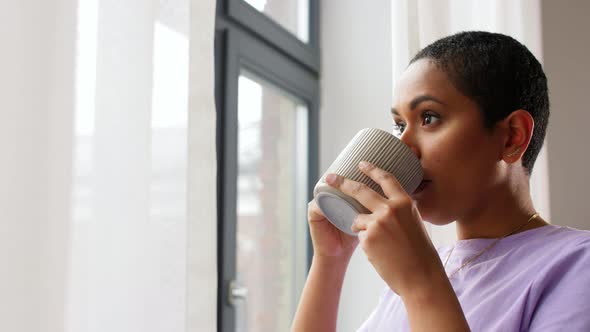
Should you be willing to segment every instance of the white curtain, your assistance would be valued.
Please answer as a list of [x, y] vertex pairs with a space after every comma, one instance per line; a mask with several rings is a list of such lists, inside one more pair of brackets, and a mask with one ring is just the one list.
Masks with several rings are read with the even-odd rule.
[[213, 43], [216, 1], [198, 0], [191, 2], [191, 22], [189, 120], [189, 142], [188, 184], [187, 269], [187, 331], [216, 331], [217, 309], [217, 200], [216, 183], [217, 179], [215, 141], [216, 115], [214, 101], [214, 57]]
[[[393, 81], [396, 82], [411, 58], [417, 51], [440, 38], [460, 31], [477, 30], [502, 33], [511, 36], [527, 46], [542, 64], [541, 5], [539, 0], [507, 0], [485, 1], [457, 0], [397, 0], [392, 2], [392, 67]], [[549, 190], [547, 154], [544, 147], [539, 154], [531, 180], [531, 192], [535, 206], [544, 218], [550, 218], [549, 203]], [[455, 239], [454, 225], [442, 226], [427, 225], [435, 245], [451, 244]]]
[[31, 0], [4, 3], [0, 16], [0, 35], [3, 47], [0, 57], [0, 261], [3, 271], [0, 275], [0, 331], [214, 331], [216, 319], [216, 176], [213, 48], [215, 1], [163, 0], [142, 1], [86, 0]]

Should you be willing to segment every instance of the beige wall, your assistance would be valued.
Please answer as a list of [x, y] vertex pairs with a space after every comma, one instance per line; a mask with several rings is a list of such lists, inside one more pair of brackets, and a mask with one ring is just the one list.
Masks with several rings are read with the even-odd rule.
[[564, 1], [542, 0], [542, 22], [544, 67], [548, 77], [551, 109], [547, 140], [550, 184], [550, 207], [553, 224], [564, 225], [584, 229], [590, 229], [590, 210], [585, 206], [590, 195], [586, 192], [590, 186], [590, 176], [588, 169], [590, 158], [588, 144], [590, 140], [590, 111], [585, 100], [586, 94], [590, 93], [590, 56], [590, 23], [587, 19], [590, 9], [590, 1], [582, 0], [570, 0]]

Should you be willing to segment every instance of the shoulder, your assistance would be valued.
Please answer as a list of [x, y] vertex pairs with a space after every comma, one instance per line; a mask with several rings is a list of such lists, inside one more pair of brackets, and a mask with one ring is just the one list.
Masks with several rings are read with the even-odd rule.
[[551, 225], [536, 237], [529, 239], [529, 243], [519, 248], [522, 257], [526, 257], [520, 265], [522, 269], [528, 270], [532, 278], [532, 294], [540, 303], [562, 301], [567, 298], [579, 298], [579, 296], [590, 297], [590, 288], [586, 287], [590, 284], [590, 232], [571, 228]]
[[590, 250], [590, 231], [576, 229], [568, 227], [552, 225], [547, 225], [544, 230], [537, 235], [534, 239], [530, 239], [530, 244], [535, 247], [550, 249], [553, 249], [548, 252], [549, 256], [560, 257], [577, 253], [579, 254], [586, 253]]
[[551, 272], [561, 275], [569, 271], [587, 270], [590, 276], [590, 231], [580, 230], [568, 227], [549, 225], [542, 231], [535, 234], [535, 237], [527, 239], [526, 243], [518, 250], [525, 256], [524, 250], [531, 263], [537, 262], [540, 270], [545, 270], [545, 273], [551, 274]]
[[581, 241], [586, 241], [590, 240], [590, 231], [586, 230], [582, 230], [565, 226], [551, 225], [544, 227], [548, 230], [544, 233], [546, 237], [550, 237], [562, 239], [575, 239]]
[[532, 316], [530, 328], [534, 330], [553, 330], [566, 325], [572, 327], [571, 331], [586, 330], [590, 327], [590, 316], [586, 314], [590, 309], [590, 289], [587, 285], [590, 285], [590, 232], [566, 227], [554, 226], [537, 240], [542, 244], [535, 246], [541, 249], [538, 257], [537, 272], [530, 295], [535, 307]]

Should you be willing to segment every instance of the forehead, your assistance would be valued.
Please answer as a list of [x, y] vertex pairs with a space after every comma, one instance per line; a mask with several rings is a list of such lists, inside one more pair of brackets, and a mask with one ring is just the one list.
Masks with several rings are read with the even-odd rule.
[[402, 107], [410, 103], [413, 99], [422, 95], [430, 95], [446, 103], [451, 103], [458, 98], [466, 98], [454, 86], [448, 78], [447, 74], [438, 68], [431, 60], [425, 59], [420, 59], [409, 66], [402, 74], [396, 86], [395, 107]]

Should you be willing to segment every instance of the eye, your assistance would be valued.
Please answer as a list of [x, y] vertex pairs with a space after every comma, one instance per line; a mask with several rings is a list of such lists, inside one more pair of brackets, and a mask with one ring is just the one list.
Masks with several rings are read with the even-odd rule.
[[402, 122], [396, 122], [394, 121], [393, 125], [392, 123], [393, 131], [394, 135], [399, 136], [401, 136], [403, 133], [405, 129], [406, 125]]
[[440, 116], [437, 115], [433, 113], [427, 112], [426, 111], [423, 115], [423, 125], [429, 125], [433, 123], [434, 122], [440, 121]]

